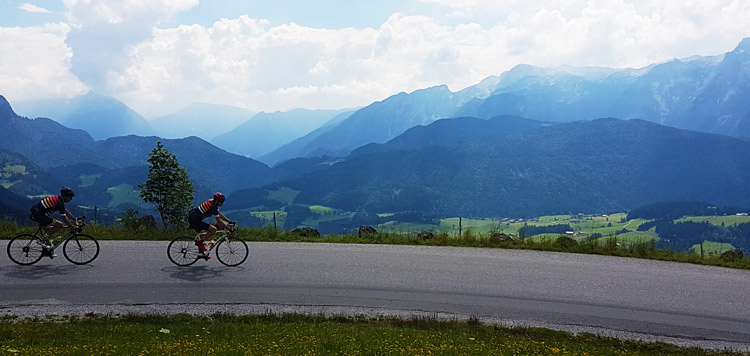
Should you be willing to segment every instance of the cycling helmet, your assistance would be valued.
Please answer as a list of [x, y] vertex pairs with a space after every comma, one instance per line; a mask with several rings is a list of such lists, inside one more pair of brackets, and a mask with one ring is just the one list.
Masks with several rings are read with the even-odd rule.
[[71, 189], [67, 187], [63, 187], [62, 189], [61, 187], [60, 193], [62, 197], [70, 197], [70, 198], [74, 197], [74, 193]]
[[218, 192], [213, 195], [213, 200], [216, 201], [223, 203], [226, 200], [225, 195], [219, 192]]

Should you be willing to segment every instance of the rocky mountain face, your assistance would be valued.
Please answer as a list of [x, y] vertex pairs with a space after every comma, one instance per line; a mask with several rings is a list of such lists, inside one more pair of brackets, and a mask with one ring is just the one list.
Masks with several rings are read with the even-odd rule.
[[611, 117], [626, 119], [636, 118], [684, 129], [742, 137], [750, 137], [750, 108], [746, 104], [750, 99], [750, 39], [745, 39], [733, 51], [717, 57], [697, 57], [681, 60], [675, 60], [638, 69], [580, 68], [563, 67], [550, 69], [520, 65], [502, 75], [496, 88], [488, 98], [471, 100], [456, 112], [455, 116], [470, 116], [487, 118], [498, 115], [516, 115], [532, 119], [561, 122]]

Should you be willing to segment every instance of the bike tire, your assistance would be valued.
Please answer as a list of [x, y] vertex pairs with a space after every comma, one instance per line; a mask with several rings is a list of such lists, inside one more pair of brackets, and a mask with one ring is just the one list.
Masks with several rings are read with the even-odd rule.
[[228, 240], [222, 240], [216, 247], [216, 255], [218, 260], [224, 265], [233, 267], [242, 264], [247, 259], [249, 252], [247, 244], [241, 239], [234, 237], [229, 237]]
[[170, 261], [176, 265], [181, 266], [189, 266], [195, 263], [201, 255], [199, 248], [195, 245], [195, 241], [193, 237], [182, 236], [174, 239], [170, 242], [167, 248], [167, 254]]
[[90, 263], [97, 257], [100, 251], [100, 248], [97, 240], [88, 235], [82, 234], [75, 234], [66, 240], [63, 245], [63, 254], [67, 260], [74, 264], [83, 265]]
[[10, 260], [19, 265], [32, 265], [39, 261], [42, 257], [43, 246], [38, 237], [30, 234], [21, 234], [10, 240], [7, 246], [7, 253]]

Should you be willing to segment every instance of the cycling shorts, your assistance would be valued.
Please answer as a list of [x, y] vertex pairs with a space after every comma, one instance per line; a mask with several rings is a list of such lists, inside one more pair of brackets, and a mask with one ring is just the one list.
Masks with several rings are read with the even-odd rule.
[[30, 213], [29, 217], [32, 221], [36, 222], [40, 225], [45, 226], [52, 224], [54, 220], [49, 216], [41, 209], [37, 209], [36, 207], [32, 207], [30, 211]]
[[202, 220], [202, 215], [199, 210], [194, 209], [190, 211], [188, 218], [189, 227], [196, 232], [199, 232], [210, 229], [210, 225]]

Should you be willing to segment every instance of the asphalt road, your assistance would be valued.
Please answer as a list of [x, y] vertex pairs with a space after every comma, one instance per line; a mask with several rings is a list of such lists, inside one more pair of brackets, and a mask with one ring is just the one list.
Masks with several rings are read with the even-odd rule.
[[661, 341], [710, 348], [729, 348], [750, 351], [750, 271], [626, 258], [516, 250], [406, 246], [289, 243], [250, 243], [250, 258], [240, 267], [225, 267], [216, 260], [200, 261], [190, 267], [176, 267], [166, 257], [167, 242], [104, 241], [98, 258], [89, 265], [77, 266], [65, 260], [60, 250], [56, 259], [44, 258], [34, 266], [17, 266], [10, 261], [5, 253], [7, 241], [0, 241], [0, 314], [29, 315], [144, 312], [239, 313], [289, 312], [402, 317], [424, 316], [452, 319], [479, 318], [481, 322], [513, 326], [537, 326], [576, 332], [591, 332], [611, 336]]

